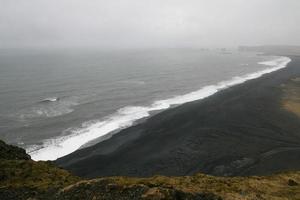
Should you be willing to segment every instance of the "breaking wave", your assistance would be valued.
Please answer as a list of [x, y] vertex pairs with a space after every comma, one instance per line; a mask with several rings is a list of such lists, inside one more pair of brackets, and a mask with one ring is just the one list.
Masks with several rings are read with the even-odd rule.
[[53, 97], [51, 98], [47, 98], [27, 108], [25, 108], [21, 110], [15, 114], [18, 119], [21, 120], [27, 120], [45, 118], [55, 117], [73, 112], [74, 111], [73, 106], [78, 105], [78, 103], [72, 99], [60, 99], [57, 97]]
[[49, 97], [51, 98], [46, 98], [41, 101], [42, 102], [55, 102], [59, 101], [59, 98], [57, 97]]
[[249, 80], [257, 78], [265, 74], [278, 70], [287, 66], [291, 59], [287, 57], [280, 57], [273, 60], [258, 63], [269, 67], [260, 71], [240, 76], [236, 76], [229, 80], [220, 82], [216, 84], [205, 86], [198, 90], [190, 93], [163, 100], [156, 101], [149, 106], [129, 106], [118, 110], [117, 112], [101, 121], [93, 121], [84, 123], [81, 128], [67, 130], [71, 133], [69, 135], [47, 140], [42, 145], [30, 147], [27, 151], [32, 157], [35, 160], [54, 160], [71, 153], [78, 149], [83, 145], [89, 142], [107, 134], [130, 126], [138, 120], [150, 116], [151, 111], [156, 111], [166, 109], [173, 105], [177, 105], [201, 99], [205, 98], [214, 94], [219, 91], [235, 85], [243, 83]]

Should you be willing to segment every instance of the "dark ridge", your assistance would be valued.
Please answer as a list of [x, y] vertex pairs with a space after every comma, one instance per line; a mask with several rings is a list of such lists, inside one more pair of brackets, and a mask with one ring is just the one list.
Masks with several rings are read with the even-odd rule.
[[27, 160], [31, 159], [30, 155], [28, 155], [24, 149], [11, 145], [6, 144], [6, 143], [1, 140], [0, 141], [0, 159], [13, 160]]

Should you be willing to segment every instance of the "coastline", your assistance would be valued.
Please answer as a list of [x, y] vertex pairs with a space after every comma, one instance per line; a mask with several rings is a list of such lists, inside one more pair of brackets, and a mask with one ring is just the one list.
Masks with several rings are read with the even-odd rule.
[[87, 177], [120, 175], [133, 176], [151, 176], [156, 174], [167, 175], [190, 175], [199, 172], [222, 176], [265, 175], [284, 170], [300, 170], [300, 164], [296, 162], [300, 154], [300, 125], [298, 116], [284, 109], [281, 102], [283, 95], [281, 85], [287, 83], [290, 79], [300, 77], [300, 58], [296, 56], [291, 56], [292, 60], [287, 67], [255, 79], [250, 80], [242, 84], [230, 87], [202, 100], [190, 102], [157, 114], [145, 122], [123, 130], [109, 139], [90, 147], [76, 151], [69, 155], [57, 160], [56, 163], [78, 175]]
[[53, 160], [67, 155], [79, 149], [90, 142], [100, 138], [101, 141], [108, 139], [114, 134], [135, 124], [139, 121], [153, 116], [153, 113], [157, 112], [161, 112], [172, 107], [186, 103], [203, 99], [215, 94], [220, 91], [236, 85], [241, 84], [249, 80], [258, 78], [263, 75], [280, 69], [286, 67], [286, 64], [290, 62], [290, 58], [281, 56], [276, 56], [276, 58], [258, 63], [265, 66], [260, 71], [252, 72], [239, 76], [235, 76], [229, 79], [210, 85], [204, 86], [198, 90], [166, 99], [156, 101], [148, 106], [128, 106], [118, 110], [116, 114], [114, 114], [103, 121], [95, 122], [77, 131], [73, 134], [47, 140], [40, 147], [28, 148], [27, 152], [32, 156], [33, 160]]

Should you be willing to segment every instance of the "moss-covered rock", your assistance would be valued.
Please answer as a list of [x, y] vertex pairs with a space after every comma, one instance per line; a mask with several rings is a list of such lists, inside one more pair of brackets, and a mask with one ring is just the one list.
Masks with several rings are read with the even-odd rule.
[[[180, 190], [175, 188], [175, 186], [156, 186], [151, 184], [135, 183], [126, 183], [118, 182], [118, 178], [116, 179], [105, 179], [98, 179], [80, 182], [76, 184], [63, 189], [56, 197], [58, 199], [77, 199], [110, 200], [137, 200], [141, 199], [150, 200], [154, 199], [157, 200], [194, 200], [220, 200], [222, 198], [212, 193], [202, 192], [193, 192]], [[124, 180], [130, 181], [131, 179], [124, 178]]]
[[13, 199], [26, 199], [30, 198], [45, 199], [53, 199], [55, 194], [62, 188], [81, 180], [80, 178], [72, 175], [67, 171], [57, 167], [51, 162], [36, 162], [30, 159], [30, 156], [26, 153], [24, 149], [10, 145], [6, 144], [0, 140], [0, 200]]
[[81, 179], [72, 175], [65, 170], [59, 168], [54, 165], [50, 162], [42, 162], [44, 161], [37, 162], [30, 160], [0, 160], [0, 187], [8, 187], [12, 188], [23, 187], [43, 189], [52, 188], [61, 188], [76, 182]]
[[6, 144], [6, 143], [1, 140], [0, 141], [0, 159], [13, 160], [29, 160], [30, 158], [30, 157], [26, 152], [24, 149], [11, 145]]
[[[296, 200], [300, 199], [300, 172], [288, 172], [277, 174], [270, 176], [234, 177], [219, 177], [202, 174], [197, 174], [193, 176], [170, 177], [160, 176], [156, 176], [149, 178], [110, 177], [88, 180], [84, 180], [71, 174], [67, 171], [56, 166], [51, 162], [34, 161], [28, 158], [22, 149], [1, 143], [3, 149], [9, 149], [2, 152], [6, 152], [5, 159], [0, 159], [0, 200], [27, 200], [31, 199], [51, 200], [55, 199], [60, 200], [122, 200], [153, 199], [160, 200], [164, 199], [191, 200], [269, 200]], [[8, 155], [10, 151], [14, 155]]]

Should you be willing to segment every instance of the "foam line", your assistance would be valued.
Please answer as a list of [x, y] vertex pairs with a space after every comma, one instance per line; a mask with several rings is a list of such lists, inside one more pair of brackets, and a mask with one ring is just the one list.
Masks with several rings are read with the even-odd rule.
[[243, 76], [236, 76], [229, 80], [220, 82], [214, 85], [205, 86], [198, 90], [190, 93], [163, 100], [155, 101], [152, 105], [143, 107], [133, 106], [124, 107], [106, 119], [101, 121], [93, 121], [88, 123], [84, 123], [81, 128], [72, 130], [70, 135], [46, 140], [42, 145], [29, 147], [27, 151], [31, 156], [33, 160], [53, 160], [69, 154], [75, 151], [85, 144], [91, 141], [107, 134], [113, 131], [123, 129], [132, 125], [137, 120], [150, 116], [151, 111], [163, 110], [168, 108], [173, 105], [177, 105], [201, 99], [208, 97], [223, 89], [246, 82], [246, 81], [260, 77], [265, 74], [278, 70], [287, 66], [291, 59], [287, 57], [280, 57], [273, 60], [258, 63], [270, 67], [257, 72], [247, 74]]

